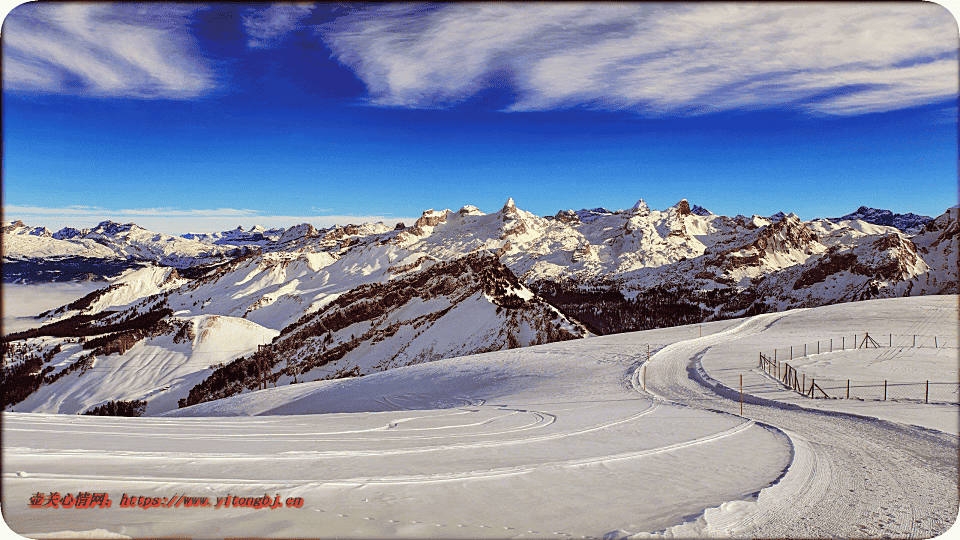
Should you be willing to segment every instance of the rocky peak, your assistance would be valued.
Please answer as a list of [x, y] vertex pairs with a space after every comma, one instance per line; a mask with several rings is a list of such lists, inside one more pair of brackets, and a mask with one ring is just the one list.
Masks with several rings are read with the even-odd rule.
[[671, 208], [674, 208], [679, 215], [691, 215], [691, 209], [687, 199], [682, 199]]
[[304, 223], [289, 228], [283, 233], [279, 239], [279, 243], [289, 242], [300, 238], [320, 236], [318, 232], [311, 224]]
[[12, 222], [8, 223], [3, 226], [3, 232], [12, 232], [18, 228], [26, 227], [25, 225], [21, 220], [17, 220]]
[[818, 242], [818, 236], [812, 231], [794, 214], [790, 214], [775, 223], [760, 230], [757, 238], [752, 244], [762, 253], [772, 251], [786, 251], [792, 249], [806, 249], [810, 244]]
[[106, 220], [99, 223], [91, 232], [107, 235], [120, 234], [118, 233], [127, 232], [137, 226], [133, 223], [120, 224], [110, 220]]
[[901, 214], [895, 214], [890, 210], [870, 208], [865, 206], [861, 206], [854, 212], [838, 218], [827, 218], [831, 221], [836, 222], [855, 219], [876, 225], [895, 227], [905, 232], [918, 232], [928, 223], [934, 219], [927, 216], [922, 216], [911, 213]]
[[460, 216], [473, 215], [484, 215], [484, 213], [474, 206], [470, 205], [465, 205], [457, 212]]
[[709, 216], [714, 214], [708, 210], [698, 205], [693, 205], [691, 208], [691, 213], [695, 215], [704, 216]]
[[595, 220], [600, 217], [614, 214], [615, 213], [603, 207], [598, 207], [593, 209], [584, 209], [575, 211], [575, 213], [581, 222], [587, 223]]
[[510, 215], [515, 215], [519, 214], [514, 201], [512, 198], [508, 198], [501, 211], [499, 212], [505, 216], [509, 214]]
[[61, 240], [64, 240], [77, 237], [83, 235], [84, 233], [83, 231], [73, 228], [69, 227], [65, 227], [52, 235], [53, 238]]
[[440, 212], [429, 209], [431, 210], [424, 211], [421, 217], [417, 219], [414, 224], [414, 228], [420, 228], [428, 226], [433, 227], [439, 224], [447, 221], [447, 215], [446, 211]]
[[633, 206], [630, 210], [630, 213], [642, 216], [649, 215], [650, 211], [649, 207], [643, 199], [639, 199]]
[[554, 219], [560, 222], [565, 223], [576, 223], [580, 221], [578, 213], [572, 210], [560, 210], [554, 217]]

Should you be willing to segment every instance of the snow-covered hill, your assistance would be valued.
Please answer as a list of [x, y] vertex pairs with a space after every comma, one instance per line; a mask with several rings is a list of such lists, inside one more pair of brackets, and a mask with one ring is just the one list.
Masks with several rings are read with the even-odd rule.
[[[174, 268], [138, 270], [62, 308], [45, 313], [46, 326], [6, 337], [10, 347], [33, 349], [38, 360], [31, 365], [25, 358], [3, 382], [18, 389], [7, 403], [19, 404], [17, 410], [80, 412], [107, 400], [147, 400], [149, 412], [176, 406], [179, 400], [191, 402], [247, 391], [258, 386], [260, 364], [250, 353], [255, 347], [240, 350], [223, 340], [216, 362], [193, 362], [190, 345], [179, 345], [192, 332], [183, 325], [209, 316], [250, 326], [249, 335], [277, 336], [263, 377], [277, 385], [298, 377], [302, 381], [358, 375], [460, 355], [587, 337], [590, 332], [532, 294], [492, 253], [479, 252], [451, 261], [425, 263], [421, 269], [396, 267], [383, 270], [403, 275], [380, 284], [366, 268], [352, 284], [348, 279], [325, 287], [334, 258], [325, 253], [314, 254], [249, 256], [213, 270], [210, 275], [187, 281]], [[85, 374], [93, 365], [135, 365], [146, 373], [137, 384], [122, 391]], [[145, 355], [159, 360], [162, 368], [137, 360]], [[212, 364], [228, 360], [225, 364], [204, 372]], [[78, 390], [91, 384], [99, 390]], [[79, 392], [86, 398], [72, 397]]]
[[[865, 299], [950, 293], [957, 291], [957, 209], [951, 209], [911, 236], [896, 228], [857, 220], [804, 222], [795, 215], [730, 217], [713, 214], [684, 200], [664, 210], [651, 210], [642, 199], [627, 210], [569, 210], [545, 218], [522, 210], [510, 199], [498, 212], [487, 214], [470, 205], [457, 210], [427, 210], [412, 226], [391, 228], [381, 223], [317, 229], [305, 223], [282, 231], [238, 230], [197, 240], [152, 234], [132, 224], [101, 223], [95, 230], [47, 234], [46, 230], [11, 224], [3, 237], [108, 245], [118, 261], [129, 263], [148, 256], [181, 269], [152, 265], [113, 276], [105, 288], [42, 316], [42, 323], [53, 325], [47, 336], [63, 339], [133, 331], [125, 321], [142, 321], [134, 340], [139, 343], [163, 321], [209, 316], [242, 319], [279, 334], [268, 377], [272, 381], [314, 379], [366, 373], [447, 357], [584, 336], [654, 328]], [[253, 359], [237, 353], [233, 364], [198, 388], [191, 401], [255, 388]], [[490, 275], [510, 286], [491, 289]], [[241, 240], [258, 244], [245, 246], [226, 243]], [[63, 332], [79, 324], [83, 332]]]

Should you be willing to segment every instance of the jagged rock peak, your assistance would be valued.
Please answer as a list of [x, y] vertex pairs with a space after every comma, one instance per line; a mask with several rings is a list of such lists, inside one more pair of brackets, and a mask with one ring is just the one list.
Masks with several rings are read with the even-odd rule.
[[631, 209], [631, 213], [639, 215], [647, 215], [650, 211], [649, 207], [642, 198], [635, 203]]
[[502, 213], [516, 213], [517, 209], [514, 200], [511, 196], [506, 202], [501, 210]]
[[580, 221], [580, 218], [576, 211], [572, 210], [563, 210], [559, 211], [554, 217], [554, 219], [563, 223], [575, 223]]
[[912, 230], [919, 230], [929, 222], [933, 220], [931, 217], [918, 215], [912, 213], [900, 214], [895, 214], [889, 210], [872, 208], [864, 206], [861, 206], [853, 213], [837, 218], [827, 218], [831, 221], [836, 222], [855, 219], [876, 225], [889, 226], [895, 227], [903, 231]]
[[406, 225], [401, 221], [402, 222], [398, 222], [394, 228], [395, 232], [397, 230], [402, 230], [406, 228]]
[[69, 227], [65, 227], [51, 236], [55, 239], [64, 240], [80, 236], [84, 234], [84, 232], [75, 228]]
[[670, 208], [676, 209], [677, 213], [681, 215], [688, 215], [692, 213], [688, 200], [684, 198], [680, 200], [677, 204]]
[[693, 205], [691, 208], [691, 213], [696, 215], [703, 216], [707, 216], [714, 215], [712, 212], [698, 205]]
[[436, 226], [436, 225], [447, 221], [447, 211], [437, 211], [430, 209], [431, 210], [424, 211], [421, 217], [417, 219], [414, 225], [415, 230], [427, 226]]
[[93, 232], [97, 232], [103, 234], [113, 234], [130, 231], [132, 228], [141, 228], [133, 223], [120, 224], [110, 220], [106, 220], [99, 223], [93, 230]]
[[288, 228], [278, 240], [281, 243], [292, 241], [299, 238], [320, 236], [318, 232], [310, 223], [304, 223]]
[[462, 216], [469, 215], [486, 215], [478, 208], [472, 205], [464, 205], [457, 213]]

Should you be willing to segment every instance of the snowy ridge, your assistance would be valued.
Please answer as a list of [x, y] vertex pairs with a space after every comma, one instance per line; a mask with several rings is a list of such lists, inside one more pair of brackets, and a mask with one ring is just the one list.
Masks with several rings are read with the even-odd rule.
[[914, 234], [921, 231], [925, 225], [934, 218], [926, 216], [921, 216], [910, 213], [904, 214], [895, 214], [889, 210], [878, 209], [861, 206], [854, 212], [838, 218], [828, 218], [830, 221], [837, 222], [856, 220], [876, 225], [881, 225], [894, 227], [907, 234]]
[[[695, 210], [686, 199], [664, 210], [650, 210], [641, 199], [631, 209], [540, 217], [522, 209], [510, 198], [499, 211], [488, 215], [473, 207], [426, 211], [411, 227], [392, 229], [381, 223], [318, 230], [307, 223], [291, 228], [238, 257], [217, 256], [207, 265], [174, 253], [182, 243], [224, 251], [228, 244], [205, 244], [195, 240], [165, 238], [131, 224], [101, 223], [96, 230], [56, 235], [131, 249], [142, 245], [152, 253], [174, 250], [167, 261], [193, 264], [177, 271], [155, 266], [127, 272], [93, 294], [45, 315], [45, 322], [61, 322], [80, 314], [109, 326], [140, 317], [195, 317], [215, 315], [243, 319], [282, 334], [269, 376], [273, 382], [354, 376], [442, 358], [600, 334], [652, 328], [865, 299], [937, 294], [957, 289], [957, 210], [949, 210], [911, 237], [892, 227], [854, 220], [837, 224], [824, 220], [805, 222], [789, 213], [774, 221], [756, 216], [731, 218]], [[218, 389], [206, 388], [195, 399], [251, 390], [256, 381], [230, 375]], [[7, 236], [60, 241], [28, 233], [34, 229], [13, 223]], [[242, 229], [224, 237], [240, 238]], [[344, 318], [351, 324], [331, 323]]]

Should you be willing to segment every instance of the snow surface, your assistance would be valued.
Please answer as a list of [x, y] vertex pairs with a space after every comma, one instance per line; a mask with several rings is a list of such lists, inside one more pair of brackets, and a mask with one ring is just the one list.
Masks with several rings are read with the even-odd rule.
[[[3, 462], [4, 516], [14, 530], [30, 534], [100, 530], [129, 536], [430, 537], [454, 538], [550, 537], [701, 536], [929, 536], [945, 531], [956, 517], [957, 435], [895, 423], [807, 410], [840, 400], [808, 400], [780, 404], [751, 397], [740, 417], [732, 380], [742, 373], [752, 392], [774, 384], [755, 370], [758, 341], [803, 342], [826, 331], [872, 330], [882, 324], [899, 333], [934, 319], [926, 316], [933, 307], [956, 306], [956, 296], [862, 302], [699, 325], [599, 337], [432, 362], [349, 379], [288, 385], [202, 404], [153, 417], [132, 419], [4, 412]], [[303, 509], [120, 509], [116, 503], [122, 493], [164, 497], [178, 494], [304, 497]], [[26, 506], [32, 493], [106, 491], [115, 502], [111, 509], [40, 514]], [[886, 415], [892, 405], [869, 404], [857, 414]]]
[[[846, 412], [934, 429], [955, 435], [960, 434], [960, 402], [956, 397], [958, 378], [958, 297], [953, 295], [886, 299], [836, 305], [807, 310], [794, 310], [781, 314], [761, 333], [712, 347], [701, 358], [703, 369], [718, 382], [730, 388], [739, 388], [739, 375], [744, 374], [744, 392], [759, 397], [819, 410]], [[852, 388], [852, 394], [868, 395], [865, 401], [841, 399], [810, 399], [786, 389], [757, 367], [759, 351], [771, 357], [773, 348], [778, 348], [778, 361], [785, 361], [804, 375], [808, 385], [812, 377], [832, 398], [844, 397], [847, 378], [852, 385], [871, 384], [871, 389]], [[932, 383], [943, 383], [951, 388], [954, 403], [920, 403], [924, 398], [924, 383], [928, 380]], [[869, 332], [882, 347], [853, 349], [851, 345], [857, 333], [861, 343], [865, 332]], [[890, 400], [882, 401], [882, 383], [888, 380]], [[922, 348], [912, 348], [911, 336], [917, 334]], [[796, 360], [789, 360], [789, 346], [794, 346]], [[746, 355], [752, 362], [749, 371], [744, 371]], [[888, 347], [890, 334], [895, 334], [894, 348]], [[834, 352], [827, 352], [830, 338], [834, 340]], [[939, 336], [940, 349], [934, 349], [934, 336]], [[801, 358], [805, 342], [810, 355]], [[824, 352], [815, 354], [818, 339]], [[894, 386], [900, 383], [914, 383], [908, 387]], [[847, 350], [839, 350], [845, 340]]]
[[[213, 366], [256, 351], [258, 345], [268, 343], [279, 333], [243, 319], [213, 315], [179, 318], [190, 325], [194, 338], [177, 343], [174, 335], [167, 334], [145, 339], [123, 353], [97, 357], [93, 365], [85, 372], [75, 371], [64, 376], [55, 384], [42, 386], [23, 401], [11, 407], [11, 411], [45, 412], [67, 414], [79, 414], [111, 400], [148, 400], [146, 415], [176, 409], [178, 400], [187, 397], [189, 390], [211, 374]], [[61, 344], [63, 350], [52, 361], [54, 375], [90, 352], [82, 349], [80, 343], [68, 343]], [[28, 343], [43, 343], [54, 338], [32, 338]]]

